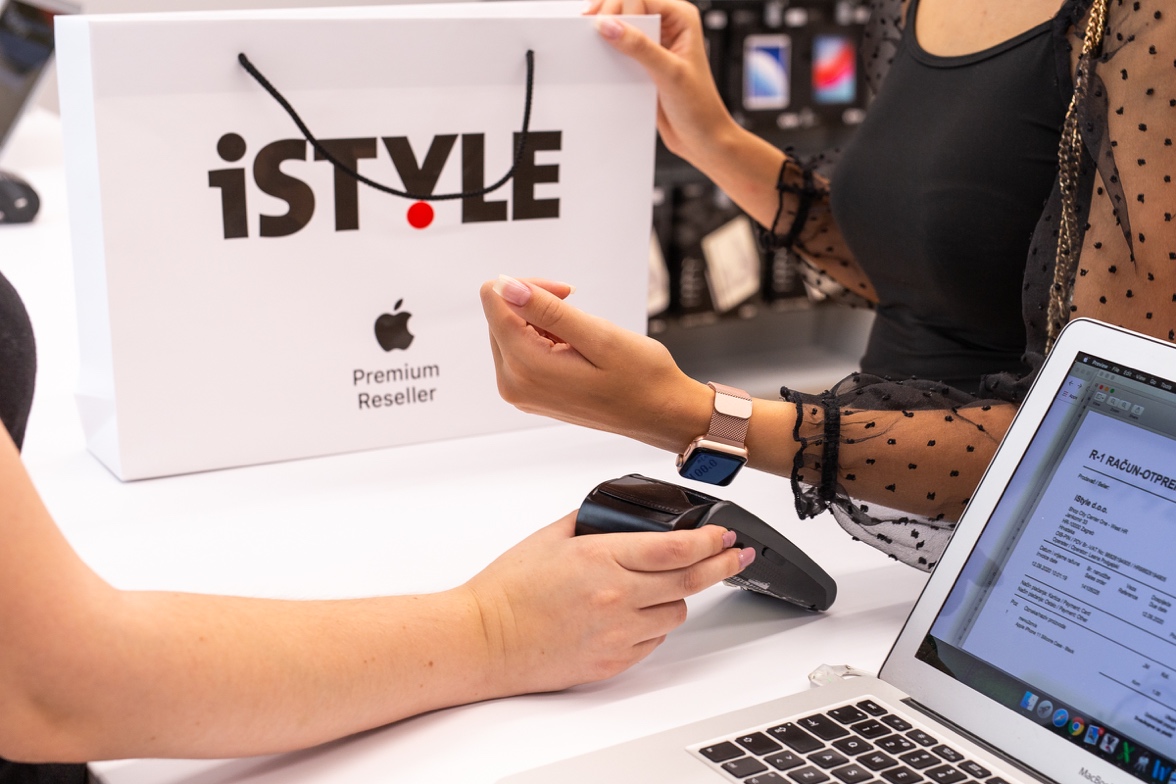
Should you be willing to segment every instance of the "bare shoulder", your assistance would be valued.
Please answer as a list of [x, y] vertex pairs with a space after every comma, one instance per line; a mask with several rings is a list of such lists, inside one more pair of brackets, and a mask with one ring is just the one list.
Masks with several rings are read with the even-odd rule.
[[961, 3], [950, 0], [919, 0], [915, 28], [919, 44], [925, 51], [942, 56], [959, 56], [985, 50], [1011, 39], [1053, 18], [1062, 7], [1063, 0], [985, 0], [981, 2]]

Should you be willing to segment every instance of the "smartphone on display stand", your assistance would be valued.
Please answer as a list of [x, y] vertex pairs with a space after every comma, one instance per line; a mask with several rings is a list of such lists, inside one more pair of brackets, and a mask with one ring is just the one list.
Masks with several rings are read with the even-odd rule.
[[814, 103], [825, 105], [850, 105], [856, 103], [858, 96], [857, 55], [855, 40], [852, 36], [844, 34], [816, 34], [813, 39], [812, 92]]
[[743, 109], [757, 111], [786, 109], [791, 102], [791, 38], [785, 34], [756, 34], [747, 36], [744, 40], [743, 65]]

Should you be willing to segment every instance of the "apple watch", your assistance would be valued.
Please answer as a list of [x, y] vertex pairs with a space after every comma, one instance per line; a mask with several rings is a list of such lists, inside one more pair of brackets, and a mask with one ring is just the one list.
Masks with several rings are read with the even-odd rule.
[[751, 396], [743, 390], [712, 382], [707, 383], [715, 392], [713, 412], [707, 433], [694, 439], [677, 460], [678, 471], [682, 477], [721, 486], [728, 485], [748, 459], [748, 451], [744, 443], [753, 406]]

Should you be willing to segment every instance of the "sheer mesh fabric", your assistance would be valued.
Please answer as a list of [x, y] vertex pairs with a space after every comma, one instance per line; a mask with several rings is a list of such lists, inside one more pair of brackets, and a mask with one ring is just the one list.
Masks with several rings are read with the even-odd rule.
[[[794, 436], [801, 447], [791, 476], [798, 512], [805, 518], [829, 509], [847, 532], [918, 568], [932, 569], [1045, 355], [1050, 326], [1048, 313], [1061, 211], [1061, 190], [1056, 183], [1034, 232], [1026, 262], [1022, 302], [1027, 340], [1024, 359], [1031, 373], [990, 375], [981, 381], [981, 396], [968, 395], [930, 379], [895, 380], [856, 373], [819, 396], [781, 389], [782, 396], [797, 405], [798, 421]], [[1063, 317], [1090, 317], [1170, 340], [1176, 340], [1176, 193], [1171, 182], [1176, 166], [1176, 28], [1163, 0], [1108, 1], [1105, 37], [1090, 66], [1090, 87], [1077, 109], [1083, 144], [1078, 169], [1079, 256], [1068, 288], [1063, 286]], [[780, 173], [781, 207], [774, 227], [760, 236], [767, 247], [788, 246], [821, 290], [851, 304], [867, 304], [877, 299], [869, 280], [840, 236], [829, 206], [827, 172], [835, 155], [802, 164], [789, 160]], [[875, 91], [885, 77], [903, 34], [903, 0], [874, 0], [862, 57], [869, 83]], [[1067, 0], [1053, 23], [1059, 83], [1071, 90], [1091, 0]]]

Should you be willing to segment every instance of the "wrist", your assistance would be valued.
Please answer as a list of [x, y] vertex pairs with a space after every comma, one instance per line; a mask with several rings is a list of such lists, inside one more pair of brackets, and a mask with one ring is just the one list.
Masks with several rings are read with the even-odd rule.
[[787, 477], [791, 475], [798, 444], [793, 436], [796, 423], [796, 405], [790, 401], [755, 399], [753, 406], [753, 413], [749, 423], [747, 442], [750, 457], [748, 467]]
[[748, 450], [746, 444], [749, 422], [753, 409], [753, 400], [746, 391], [716, 382], [708, 382], [707, 386], [713, 390], [712, 413], [706, 432], [695, 437], [685, 451], [679, 454], [677, 462], [678, 471], [682, 477], [722, 486], [729, 485], [748, 460]]
[[713, 410], [714, 391], [705, 384], [683, 376], [683, 381], [677, 391], [667, 396], [670, 403], [665, 408], [661, 417], [653, 424], [656, 430], [652, 438], [648, 439], [648, 443], [675, 454], [681, 454], [696, 437], [707, 430]]
[[459, 644], [464, 651], [463, 679], [465, 683], [450, 703], [454, 705], [480, 700], [513, 696], [524, 692], [510, 666], [508, 651], [510, 643], [506, 638], [502, 606], [505, 598], [496, 594], [494, 587], [471, 581], [438, 595], [449, 609], [464, 637]]

